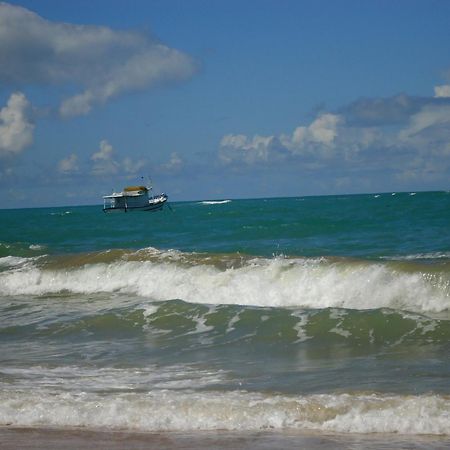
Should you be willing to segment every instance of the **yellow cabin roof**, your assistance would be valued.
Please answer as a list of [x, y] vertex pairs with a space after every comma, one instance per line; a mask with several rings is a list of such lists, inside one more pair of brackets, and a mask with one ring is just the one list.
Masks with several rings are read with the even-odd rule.
[[144, 186], [129, 186], [124, 188], [124, 192], [139, 191], [148, 191], [148, 188]]

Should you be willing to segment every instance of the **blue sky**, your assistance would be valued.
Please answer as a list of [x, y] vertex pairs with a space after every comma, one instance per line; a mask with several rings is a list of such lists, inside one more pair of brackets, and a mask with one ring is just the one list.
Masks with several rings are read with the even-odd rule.
[[449, 190], [450, 183], [450, 1], [352, 1], [238, 1], [230, 0], [150, 1], [79, 0], [70, 3], [57, 0], [30, 0], [0, 3], [0, 208], [101, 203], [101, 196], [151, 176], [156, 189], [167, 192], [172, 200], [292, 196], [391, 191]]

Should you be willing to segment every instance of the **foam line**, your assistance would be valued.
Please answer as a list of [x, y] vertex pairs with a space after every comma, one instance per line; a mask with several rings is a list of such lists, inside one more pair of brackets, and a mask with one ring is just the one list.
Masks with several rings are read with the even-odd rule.
[[118, 260], [108, 263], [95, 263], [73, 268], [49, 269], [35, 265], [23, 265], [16, 270], [0, 272], [0, 289], [4, 295], [42, 295], [61, 292], [86, 293], [115, 292], [145, 297], [155, 301], [177, 299], [193, 303], [215, 304], [233, 304], [269, 307], [279, 307], [368, 309], [387, 308], [417, 312], [440, 312], [450, 310], [450, 280], [445, 272], [436, 274], [417, 271], [400, 271], [385, 263], [373, 263], [299, 259], [292, 260], [281, 258], [248, 260], [238, 267], [224, 268], [200, 262], [188, 263], [164, 259], [158, 260], [132, 261]]
[[450, 435], [450, 400], [446, 397], [435, 395], [412, 396], [365, 394], [319, 394], [307, 396], [293, 396], [271, 395], [243, 391], [219, 392], [203, 392], [162, 390], [136, 393], [121, 393], [114, 395], [105, 395], [89, 393], [55, 393], [40, 389], [33, 391], [4, 391], [0, 393], [0, 424], [18, 426], [82, 427], [151, 431], [225, 430], [298, 429], [350, 433], [398, 433], [414, 435]]

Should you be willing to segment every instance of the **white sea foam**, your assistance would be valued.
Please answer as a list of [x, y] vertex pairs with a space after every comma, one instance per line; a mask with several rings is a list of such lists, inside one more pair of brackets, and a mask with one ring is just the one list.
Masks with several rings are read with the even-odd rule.
[[42, 250], [46, 247], [45, 246], [37, 244], [31, 244], [29, 247], [30, 250]]
[[206, 205], [211, 205], [224, 204], [229, 203], [232, 201], [230, 200], [222, 200], [218, 201], [204, 201], [200, 202], [201, 204]]
[[296, 342], [299, 343], [303, 342], [312, 338], [306, 334], [305, 327], [308, 322], [308, 316], [306, 312], [304, 311], [294, 311], [291, 315], [296, 318], [301, 320], [294, 326], [294, 330], [298, 331], [297, 332], [297, 336], [298, 338]]
[[[54, 367], [37, 366], [25, 367], [1, 367], [1, 375], [6, 375], [8, 379], [0, 379], [0, 385], [1, 391], [22, 390], [48, 389], [68, 392], [72, 391], [88, 393], [105, 392], [133, 392], [145, 390], [188, 389], [194, 387], [201, 388], [224, 382], [226, 373], [222, 371], [211, 371], [183, 365], [174, 365], [163, 367], [155, 365], [139, 368], [99, 368], [72, 366]], [[14, 379], [14, 384], [10, 381]]]
[[63, 212], [51, 212], [50, 215], [53, 216], [63, 216], [68, 215], [73, 213], [70, 211], [65, 211]]
[[[33, 257], [29, 258], [14, 256], [6, 256], [4, 257], [0, 257], [0, 268], [7, 268], [9, 269], [31, 267], [35, 261], [36, 261], [41, 257]], [[1, 286], [1, 280], [0, 282], [0, 288]]]
[[143, 314], [145, 318], [147, 318], [154, 314], [156, 314], [159, 308], [158, 305], [150, 304], [146, 304], [141, 306], [143, 310]]
[[334, 309], [330, 311], [330, 319], [338, 320], [337, 321], [337, 323], [334, 328], [330, 329], [330, 332], [333, 333], [337, 334], [343, 337], [347, 338], [351, 336], [351, 332], [347, 330], [346, 330], [342, 327], [343, 323], [344, 320], [347, 315], [347, 311], [340, 309]]
[[254, 259], [237, 268], [220, 269], [210, 264], [180, 264], [170, 261], [117, 261], [110, 263], [89, 264], [78, 268], [59, 270], [48, 270], [35, 266], [0, 272], [0, 291], [6, 295], [41, 295], [60, 292], [85, 293], [115, 292], [148, 298], [154, 301], [178, 299], [193, 303], [214, 304], [236, 304], [268, 307], [337, 308], [363, 309], [388, 308], [418, 312], [440, 312], [450, 310], [450, 283], [446, 277], [429, 273], [398, 271], [386, 264], [375, 264], [331, 262], [322, 259], [312, 260], [275, 258], [271, 259]]
[[212, 391], [199, 392], [183, 390], [162, 390], [134, 393], [100, 394], [83, 392], [79, 393], [61, 392], [57, 393], [43, 389], [31, 391], [1, 391], [0, 396], [0, 424], [10, 424], [16, 426], [82, 427], [152, 431], [175, 430], [224, 430], [297, 429], [353, 433], [387, 433], [450, 435], [450, 398], [434, 395], [403, 396], [397, 395], [385, 396], [373, 394], [336, 394], [301, 396], [268, 395], [243, 391], [220, 392]]
[[238, 312], [231, 318], [228, 324], [227, 328], [225, 332], [227, 334], [235, 330], [235, 324], [239, 322], [240, 320], [240, 316], [241, 312]]
[[389, 260], [412, 261], [417, 260], [446, 259], [450, 259], [450, 252], [435, 252], [421, 253], [406, 255], [401, 255], [390, 257], [385, 257], [382, 259]]
[[[213, 306], [211, 307], [210, 307], [207, 313], [200, 315], [195, 316], [191, 318], [195, 323], [196, 325], [194, 330], [187, 333], [186, 334], [186, 335], [193, 334], [201, 334], [210, 331], [214, 329], [214, 327], [206, 324], [207, 318], [206, 316], [215, 312], [216, 308], [217, 307]], [[206, 339], [202, 342], [206, 343]]]
[[4, 257], [0, 257], [0, 267], [9, 267], [20, 266], [27, 262], [27, 258], [18, 257], [12, 256], [8, 256]]

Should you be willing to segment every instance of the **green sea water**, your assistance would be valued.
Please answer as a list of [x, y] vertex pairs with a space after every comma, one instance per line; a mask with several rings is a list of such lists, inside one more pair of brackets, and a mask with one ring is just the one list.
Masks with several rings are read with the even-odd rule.
[[450, 435], [450, 195], [447, 191], [341, 196], [178, 202], [158, 213], [103, 214], [101, 206], [0, 210], [0, 425], [104, 428], [149, 431], [174, 430], [308, 430], [345, 433], [396, 433], [416, 435]]

